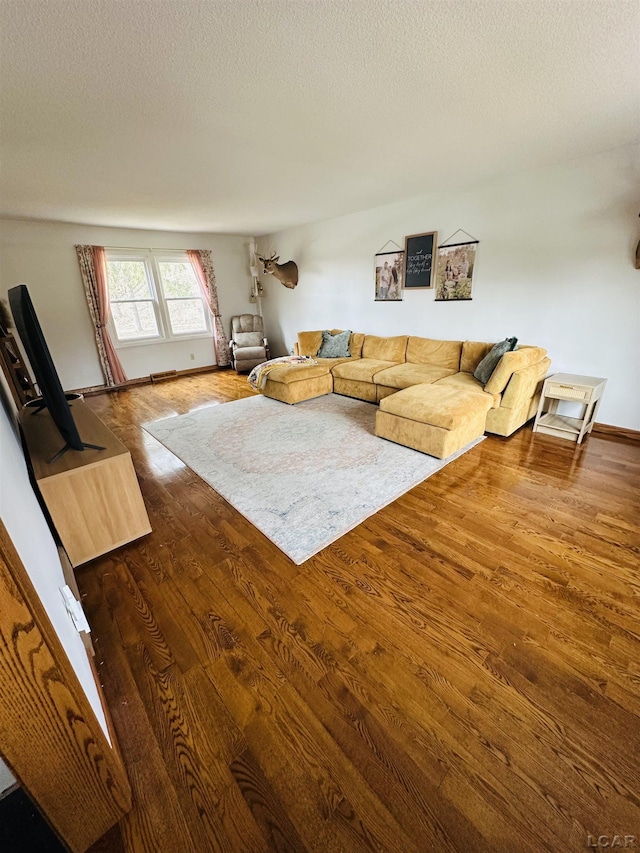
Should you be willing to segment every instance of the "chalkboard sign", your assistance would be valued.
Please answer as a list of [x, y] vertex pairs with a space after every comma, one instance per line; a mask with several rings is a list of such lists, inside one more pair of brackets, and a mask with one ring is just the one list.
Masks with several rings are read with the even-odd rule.
[[434, 261], [437, 244], [437, 232], [429, 232], [405, 237], [405, 288], [433, 288]]

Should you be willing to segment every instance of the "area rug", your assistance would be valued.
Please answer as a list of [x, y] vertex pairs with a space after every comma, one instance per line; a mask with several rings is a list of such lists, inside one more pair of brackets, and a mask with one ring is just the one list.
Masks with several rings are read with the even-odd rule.
[[162, 443], [250, 521], [297, 565], [302, 563], [478, 443], [479, 439], [443, 461], [374, 436], [376, 405], [332, 394], [290, 406], [261, 395], [200, 409], [194, 412], [145, 424], [143, 428]]

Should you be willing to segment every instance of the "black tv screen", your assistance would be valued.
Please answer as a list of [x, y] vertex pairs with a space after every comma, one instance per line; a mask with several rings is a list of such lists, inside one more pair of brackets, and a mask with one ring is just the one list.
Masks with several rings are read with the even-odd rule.
[[61, 384], [36, 314], [26, 285], [19, 285], [8, 290], [9, 303], [19, 337], [29, 361], [45, 407], [47, 408], [55, 425], [65, 442], [65, 449], [83, 450], [85, 446], [80, 437], [67, 399]]

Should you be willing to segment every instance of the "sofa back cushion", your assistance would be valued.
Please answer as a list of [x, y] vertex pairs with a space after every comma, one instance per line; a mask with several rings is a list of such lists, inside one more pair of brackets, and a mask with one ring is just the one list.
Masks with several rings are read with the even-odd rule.
[[404, 364], [408, 338], [407, 336], [381, 337], [370, 335], [365, 335], [362, 351], [362, 357]]
[[298, 333], [298, 347], [299, 355], [315, 357], [322, 344], [322, 330], [315, 331], [303, 331]]
[[361, 358], [365, 338], [365, 334], [363, 333], [352, 332], [349, 341], [349, 348], [352, 358]]
[[[319, 350], [323, 342], [322, 330], [304, 331], [298, 333], [298, 354], [301, 355], [316, 357]], [[351, 332], [349, 340], [349, 349], [351, 358], [361, 358], [363, 343], [365, 337], [363, 333]], [[333, 335], [341, 333], [343, 330], [337, 329], [333, 329], [328, 331]]]
[[431, 339], [411, 336], [408, 340], [406, 359], [408, 363], [428, 364], [453, 370], [457, 372], [459, 368], [462, 348], [462, 342]]
[[463, 372], [473, 373], [482, 359], [487, 355], [494, 345], [493, 343], [470, 341], [465, 341], [462, 346], [460, 365], [460, 371]]

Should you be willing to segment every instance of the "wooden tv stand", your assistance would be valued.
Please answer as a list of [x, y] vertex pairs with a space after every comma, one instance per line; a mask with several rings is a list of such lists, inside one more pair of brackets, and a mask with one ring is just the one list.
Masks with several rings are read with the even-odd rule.
[[101, 450], [68, 451], [54, 462], [49, 462], [65, 443], [55, 427], [47, 410], [36, 413], [28, 408], [23, 409], [20, 416], [20, 424], [37, 486], [71, 563], [75, 567], [150, 532], [151, 528], [129, 451], [81, 399], [70, 402], [72, 414], [82, 440], [106, 448]]

